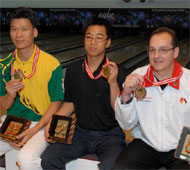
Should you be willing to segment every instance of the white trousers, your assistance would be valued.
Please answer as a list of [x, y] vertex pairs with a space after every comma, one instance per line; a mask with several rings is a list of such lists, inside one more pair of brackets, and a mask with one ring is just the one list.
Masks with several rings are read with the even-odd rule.
[[[41, 159], [40, 157], [42, 153], [48, 145], [48, 144], [45, 140], [44, 133], [44, 129], [42, 129], [37, 133], [30, 139], [28, 141], [19, 151], [17, 157], [16, 159], [15, 157], [15, 163], [17, 161], [21, 169], [22, 170], [42, 170], [41, 165]], [[0, 141], [0, 156], [7, 153], [16, 148], [11, 147], [8, 143], [1, 140]], [[30, 126], [30, 128], [34, 127], [37, 123], [38, 122], [32, 122]]]

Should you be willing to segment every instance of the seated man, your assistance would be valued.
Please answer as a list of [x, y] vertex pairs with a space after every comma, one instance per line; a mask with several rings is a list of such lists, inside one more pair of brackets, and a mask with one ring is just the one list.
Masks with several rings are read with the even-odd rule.
[[[35, 14], [31, 9], [22, 7], [15, 10], [14, 12], [10, 14], [10, 34], [12, 41], [16, 48], [16, 50], [5, 58], [1, 59], [0, 76], [0, 113], [6, 112], [9, 115], [17, 116], [28, 119], [32, 122], [31, 127], [17, 136], [17, 142], [12, 142], [10, 146], [7, 142], [0, 141], [0, 155], [2, 155], [13, 149], [12, 146], [21, 147], [17, 159], [18, 164], [22, 170], [36, 170], [41, 169], [40, 158], [41, 154], [48, 144], [45, 140], [43, 127], [45, 126], [52, 114], [56, 112], [61, 104], [61, 100], [63, 100], [62, 78], [63, 76], [62, 68], [57, 59], [41, 50], [34, 43], [34, 38], [38, 36], [38, 32], [36, 26], [37, 22], [37, 18]], [[20, 74], [20, 78], [18, 80], [18, 75], [15, 74]], [[4, 120], [5, 116], [2, 117]]]
[[[70, 161], [90, 153], [96, 153], [96, 154], [100, 161], [99, 167], [101, 170], [106, 169], [111, 169], [117, 157], [123, 149], [125, 145], [125, 135], [119, 126], [115, 118], [115, 114], [111, 106], [110, 97], [110, 93], [114, 93], [118, 94], [119, 89], [124, 81], [126, 75], [124, 70], [120, 68], [119, 73], [115, 71], [118, 66], [114, 63], [108, 60], [108, 59], [105, 55], [106, 48], [110, 46], [111, 42], [110, 35], [110, 27], [108, 22], [103, 19], [96, 19], [87, 24], [84, 30], [84, 38], [87, 57], [83, 60], [72, 63], [68, 68], [66, 72], [66, 76], [64, 81], [65, 89], [65, 97], [64, 102], [59, 110], [56, 114], [59, 115], [63, 115], [67, 116], [74, 112], [76, 113], [77, 123], [76, 130], [73, 139], [72, 144], [54, 143], [47, 148], [42, 155], [42, 167], [44, 170], [49, 169], [65, 169], [65, 164]], [[111, 75], [106, 78], [102, 77], [102, 67], [105, 67], [107, 64], [112, 71]], [[110, 91], [109, 84], [114, 81], [112, 84], [118, 91]], [[47, 124], [46, 133], [47, 139], [49, 135], [48, 133], [49, 127]], [[118, 79], [113, 75], [118, 74]], [[114, 77], [118, 80], [113, 80]]]
[[[175, 150], [177, 146], [183, 126], [190, 127], [190, 70], [184, 68], [175, 60], [178, 56], [179, 52], [179, 48], [177, 45], [176, 33], [172, 29], [165, 27], [161, 27], [153, 32], [150, 39], [148, 50], [150, 65], [145, 66], [138, 69], [128, 76], [127, 76], [123, 86], [123, 93], [116, 99], [115, 106], [116, 118], [122, 128], [129, 129], [136, 125], [137, 127], [132, 131], [135, 138], [125, 149], [118, 158], [114, 166], [113, 170], [136, 169], [157, 169], [161, 167], [164, 167], [168, 169], [177, 169], [181, 170], [190, 168], [187, 162], [179, 160], [174, 157]], [[113, 94], [112, 98], [116, 98]]]

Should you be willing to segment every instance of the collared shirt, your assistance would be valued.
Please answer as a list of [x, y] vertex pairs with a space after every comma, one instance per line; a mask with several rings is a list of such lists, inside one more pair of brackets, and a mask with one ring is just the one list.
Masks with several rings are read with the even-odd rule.
[[[7, 114], [18, 116], [29, 119], [33, 121], [38, 121], [45, 112], [49, 106], [50, 102], [59, 100], [63, 100], [63, 96], [62, 81], [63, 74], [61, 66], [57, 59], [41, 50], [38, 58], [37, 67], [35, 72], [31, 78], [27, 79], [28, 78], [23, 78], [24, 88], [17, 93], [17, 96], [12, 107], [7, 110]], [[5, 87], [5, 83], [11, 79], [11, 62], [12, 54], [10, 54], [9, 57], [0, 60], [2, 65], [0, 69], [0, 81], [1, 87], [0, 92], [0, 96], [4, 96], [6, 93]], [[20, 60], [18, 56], [16, 50], [16, 55], [13, 64], [14, 69], [21, 69], [26, 77], [32, 72], [34, 53], [35, 55], [35, 49], [32, 56], [28, 61], [24, 62]]]
[[[71, 64], [68, 68], [66, 72], [64, 83], [65, 87], [65, 102], [74, 102], [75, 111], [77, 118], [77, 123], [80, 128], [87, 130], [108, 130], [118, 125], [117, 121], [115, 119], [115, 114], [111, 106], [110, 101], [110, 88], [108, 83], [106, 79], [102, 77], [96, 80], [90, 78], [86, 72], [84, 64], [84, 59]], [[125, 81], [126, 71], [119, 66], [119, 70], [118, 81], [119, 87], [121, 88], [123, 82]], [[94, 77], [99, 74], [102, 67], [106, 60], [104, 59], [98, 68], [94, 73]]]
[[[163, 91], [159, 86], [146, 87], [146, 97], [142, 100], [138, 100], [133, 97], [132, 101], [126, 105], [122, 105], [118, 96], [115, 105], [116, 113], [116, 117], [121, 127], [125, 129], [129, 129], [134, 126], [138, 126], [132, 132], [135, 138], [139, 138], [157, 150], [166, 152], [176, 148], [178, 143], [183, 126], [190, 127], [190, 89], [189, 91], [190, 83], [190, 70], [183, 68], [183, 74], [180, 80], [180, 85], [179, 89], [175, 88], [171, 86], [167, 86]], [[149, 66], [145, 66], [134, 71], [136, 73], [141, 75], [145, 75]], [[153, 80], [156, 81], [156, 79]]]

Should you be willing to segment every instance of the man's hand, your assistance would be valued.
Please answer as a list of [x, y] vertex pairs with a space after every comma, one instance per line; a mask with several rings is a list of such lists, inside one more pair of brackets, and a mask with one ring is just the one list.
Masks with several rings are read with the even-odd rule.
[[37, 133], [36, 128], [35, 130], [35, 126], [34, 128], [28, 129], [24, 131], [20, 134], [16, 136], [17, 140], [18, 141], [12, 142], [11, 141], [10, 145], [15, 147], [19, 147], [19, 148], [23, 146], [31, 137]]
[[47, 124], [45, 128], [45, 133], [44, 131], [45, 135], [44, 133], [46, 141], [50, 143], [54, 143], [56, 141], [54, 141], [49, 138], [50, 134], [49, 136], [49, 131], [52, 119], [52, 117]]
[[135, 74], [131, 74], [127, 76], [124, 82], [123, 91], [123, 92], [122, 96], [125, 101], [125, 97], [129, 98], [127, 97], [130, 96], [133, 91], [138, 87], [141, 86], [142, 82], [143, 82], [143, 78], [138, 74], [134, 73]]
[[10, 97], [15, 98], [16, 97], [16, 93], [21, 89], [24, 88], [24, 84], [21, 80], [17, 79], [13, 79], [15, 80], [10, 80], [10, 81], [6, 83], [5, 88], [7, 92], [7, 93]]
[[111, 73], [109, 77], [108, 78], [108, 83], [111, 85], [115, 83], [117, 83], [118, 69], [117, 64], [113, 62], [109, 61], [108, 64], [111, 71]]

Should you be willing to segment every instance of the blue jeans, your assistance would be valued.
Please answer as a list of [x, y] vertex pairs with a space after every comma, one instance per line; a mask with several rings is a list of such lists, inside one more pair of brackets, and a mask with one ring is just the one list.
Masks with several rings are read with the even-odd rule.
[[72, 144], [54, 143], [49, 146], [43, 153], [41, 156], [42, 159], [41, 164], [43, 169], [46, 170], [55, 169], [64, 170], [65, 168], [65, 164], [70, 161], [78, 158], [87, 154], [95, 153], [97, 156], [100, 162], [99, 167], [101, 170], [110, 170], [114, 164], [115, 161], [125, 146], [125, 135], [121, 129], [122, 128], [118, 127], [118, 126], [108, 131], [94, 131], [84, 130], [78, 127], [76, 127], [75, 135], [74, 136], [72, 142]]

